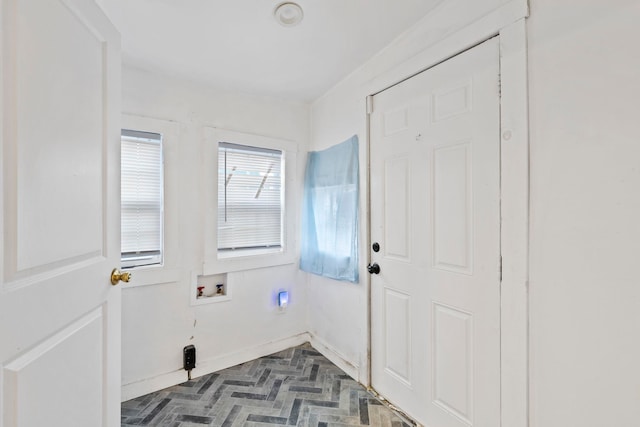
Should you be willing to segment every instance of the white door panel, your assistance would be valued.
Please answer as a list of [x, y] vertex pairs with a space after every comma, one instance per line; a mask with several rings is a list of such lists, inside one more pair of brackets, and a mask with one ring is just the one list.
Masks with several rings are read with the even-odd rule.
[[458, 426], [495, 426], [500, 424], [500, 287], [499, 144], [498, 41], [493, 39], [375, 96], [371, 125], [371, 241], [380, 243], [380, 252], [372, 252], [372, 261], [380, 265], [381, 273], [372, 275], [372, 383], [377, 391], [425, 425], [441, 427]]
[[0, 224], [3, 236], [0, 261], [0, 353], [3, 426], [119, 426], [120, 366], [120, 288], [110, 285], [110, 270], [120, 264], [120, 161], [119, 157], [120, 137], [120, 62], [119, 35], [93, 0], [1, 0], [2, 159]]

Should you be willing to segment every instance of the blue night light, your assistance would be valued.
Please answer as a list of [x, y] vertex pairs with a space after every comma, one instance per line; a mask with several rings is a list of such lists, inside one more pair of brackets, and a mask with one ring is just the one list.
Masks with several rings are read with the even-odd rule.
[[282, 291], [278, 293], [278, 306], [283, 309], [287, 307], [289, 299], [289, 296], [288, 291]]

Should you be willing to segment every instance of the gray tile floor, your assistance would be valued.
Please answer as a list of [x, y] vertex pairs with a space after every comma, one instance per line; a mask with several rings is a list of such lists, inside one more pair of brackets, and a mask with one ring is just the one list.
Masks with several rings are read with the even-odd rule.
[[293, 348], [196, 379], [122, 403], [122, 426], [168, 426], [172, 427], [209, 426], [233, 427], [238, 426], [310, 426], [317, 427], [340, 426], [375, 426], [410, 427], [410, 423], [382, 403], [308, 344]]

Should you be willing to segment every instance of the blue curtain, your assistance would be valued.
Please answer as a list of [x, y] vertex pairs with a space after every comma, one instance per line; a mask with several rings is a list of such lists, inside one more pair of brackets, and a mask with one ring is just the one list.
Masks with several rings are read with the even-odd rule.
[[358, 212], [359, 190], [358, 138], [354, 136], [344, 142], [322, 151], [309, 153], [306, 166], [303, 203], [300, 268], [307, 272], [343, 281], [358, 283]]

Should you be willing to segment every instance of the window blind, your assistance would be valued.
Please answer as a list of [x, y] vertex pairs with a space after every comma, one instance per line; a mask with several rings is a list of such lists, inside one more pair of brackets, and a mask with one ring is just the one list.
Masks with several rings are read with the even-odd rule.
[[162, 263], [163, 194], [162, 149], [162, 138], [160, 134], [130, 130], [122, 130], [121, 169], [121, 239], [122, 267], [129, 267]]
[[247, 146], [224, 142], [219, 142], [218, 167], [218, 250], [282, 247], [283, 186], [282, 173], [283, 155], [281, 151]]

